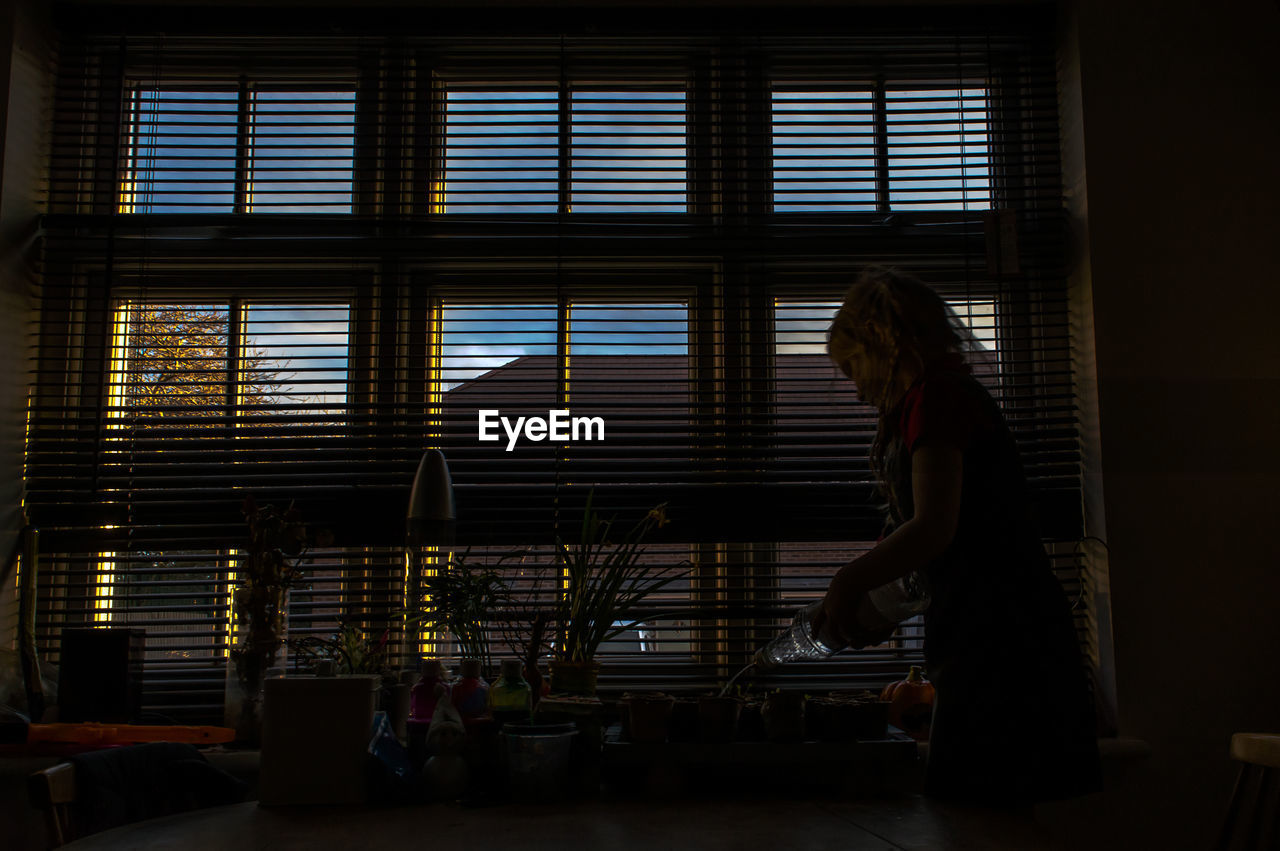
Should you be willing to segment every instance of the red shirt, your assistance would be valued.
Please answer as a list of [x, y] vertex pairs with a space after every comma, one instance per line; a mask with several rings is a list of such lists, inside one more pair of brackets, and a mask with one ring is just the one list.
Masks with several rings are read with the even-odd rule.
[[906, 392], [900, 405], [899, 426], [908, 455], [924, 443], [947, 445], [964, 452], [980, 434], [991, 426], [990, 419], [977, 398], [956, 379], [968, 375], [972, 371], [959, 354], [950, 354], [930, 365]]

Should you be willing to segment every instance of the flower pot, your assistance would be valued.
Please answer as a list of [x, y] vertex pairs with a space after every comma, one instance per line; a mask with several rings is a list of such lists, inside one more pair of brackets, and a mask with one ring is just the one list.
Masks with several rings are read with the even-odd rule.
[[671, 696], [660, 694], [650, 695], [627, 695], [619, 704], [624, 715], [626, 732], [629, 739], [636, 742], [661, 743], [667, 741], [672, 708], [675, 701]]
[[508, 724], [503, 731], [510, 789], [515, 800], [526, 802], [546, 802], [562, 798], [569, 789], [569, 774], [571, 745], [578, 731], [572, 723], [559, 724]]
[[723, 743], [732, 741], [736, 738], [742, 703], [741, 699], [733, 697], [704, 696], [698, 699], [698, 708], [699, 736], [702, 741]]
[[808, 739], [832, 742], [843, 742], [859, 738], [860, 706], [862, 702], [851, 697], [833, 695], [829, 697], [811, 698], [807, 701], [805, 710]]
[[840, 701], [827, 697], [811, 697], [806, 700], [805, 723], [805, 739], [811, 741], [839, 741], [846, 740], [848, 736], [843, 736], [839, 717], [838, 719]]
[[885, 739], [888, 735], [888, 715], [891, 704], [889, 701], [873, 700], [864, 700], [854, 704], [852, 726], [854, 738], [861, 740], [874, 740]]
[[697, 740], [699, 733], [699, 718], [698, 701], [688, 698], [676, 698], [673, 704], [669, 721], [668, 740], [674, 742], [691, 742]]
[[592, 696], [596, 694], [597, 679], [601, 663], [595, 660], [580, 662], [560, 660], [552, 660], [549, 665], [551, 692], [587, 696]]
[[805, 695], [800, 692], [777, 692], [767, 696], [761, 710], [766, 736], [770, 741], [791, 742], [803, 741], [805, 734]]
[[753, 699], [744, 702], [739, 715], [738, 738], [745, 741], [761, 741], [766, 738], [762, 714], [762, 701]]

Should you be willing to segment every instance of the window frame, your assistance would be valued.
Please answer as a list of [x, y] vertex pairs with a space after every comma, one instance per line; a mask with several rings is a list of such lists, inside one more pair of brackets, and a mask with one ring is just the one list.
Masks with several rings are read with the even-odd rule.
[[[237, 63], [216, 61], [198, 69], [145, 67], [137, 63], [124, 63], [118, 81], [119, 129], [109, 174], [98, 173], [93, 201], [94, 207], [132, 217], [180, 216], [329, 216], [346, 217], [367, 214], [363, 179], [362, 152], [372, 148], [370, 136], [377, 131], [368, 121], [360, 93], [364, 69], [355, 65], [339, 71], [297, 67], [284, 72], [247, 69]], [[191, 91], [236, 92], [235, 143], [231, 209], [226, 211], [180, 212], [134, 212], [135, 201], [125, 204], [126, 186], [137, 146], [130, 134], [136, 132], [138, 96], [145, 92], [186, 92]], [[344, 93], [349, 90], [353, 99], [352, 134], [351, 208], [349, 212], [315, 211], [268, 212], [251, 210], [255, 118], [253, 104], [257, 92], [321, 92]], [[108, 181], [111, 188], [109, 200], [103, 196]], [[103, 91], [105, 103], [112, 92]]]
[[[467, 220], [498, 216], [509, 219], [538, 221], [553, 217], [593, 220], [630, 219], [679, 222], [701, 211], [695, 203], [694, 122], [695, 85], [691, 56], [683, 57], [685, 67], [650, 66], [626, 82], [610, 82], [608, 75], [632, 70], [622, 59], [588, 63], [581, 55], [562, 51], [559, 55], [543, 52], [515, 58], [507, 55], [491, 64], [470, 56], [419, 57], [430, 69], [431, 79], [419, 104], [419, 114], [426, 116], [426, 127], [418, 133], [431, 141], [425, 160], [433, 165], [415, 184], [414, 209], [424, 206], [430, 215]], [[677, 91], [685, 94], [684, 211], [575, 211], [571, 210], [575, 167], [573, 152], [573, 95], [575, 91], [624, 91]], [[557, 111], [555, 212], [511, 212], [498, 209], [483, 212], [449, 213], [444, 192], [448, 154], [447, 98], [451, 87], [482, 91], [555, 91]]]
[[[569, 304], [593, 269], [604, 281], [595, 300], [643, 301], [654, 273], [686, 269], [691, 411], [707, 426], [693, 439], [705, 476], [684, 489], [691, 505], [724, 482], [745, 482], [743, 502], [719, 510], [708, 503], [706, 532], [690, 533], [689, 546], [698, 565], [693, 593], [709, 602], [694, 628], [707, 649], [690, 667], [686, 683], [728, 678], [748, 646], [767, 639], [782, 616], [768, 583], [777, 542], [812, 538], [781, 538], [778, 523], [732, 529], [733, 512], [751, 500], [801, 494], [805, 483], [771, 480], [768, 460], [747, 458], [773, 403], [772, 303], [777, 291], [839, 298], [833, 283], [888, 252], [925, 277], [939, 268], [997, 301], [1002, 352], [1012, 351], [1009, 374], [1026, 385], [1058, 387], [1045, 377], [1043, 329], [1033, 329], [1055, 274], [1028, 262], [1052, 235], [1052, 213], [1034, 205], [1038, 163], [1027, 156], [1042, 129], [1016, 62], [990, 46], [950, 66], [931, 57], [934, 77], [987, 64], [992, 210], [778, 213], [773, 208], [770, 131], [774, 67], [796, 56], [793, 39], [765, 36], [750, 44], [722, 36], [661, 45], [576, 38], [529, 40], [526, 55], [511, 57], [510, 41], [446, 38], [365, 40], [342, 62], [357, 85], [351, 214], [254, 216], [213, 215], [218, 231], [195, 233], [186, 214], [140, 214], [103, 220], [51, 219], [56, 238], [107, 258], [96, 266], [99, 278], [69, 298], [77, 306], [49, 315], [43, 332], [55, 363], [61, 333], [71, 351], [67, 395], [100, 396], [110, 348], [98, 312], [112, 295], [186, 268], [193, 272], [188, 295], [227, 270], [251, 268], [245, 298], [277, 292], [282, 303], [297, 303], [298, 277], [309, 263], [347, 285], [350, 318], [347, 407], [360, 410], [387, 447], [380, 463], [405, 466], [405, 473], [369, 500], [391, 506], [433, 430], [431, 357], [440, 337], [418, 332], [440, 319], [433, 306], [451, 289], [472, 304], [521, 273]], [[444, 161], [442, 90], [452, 74], [489, 81], [543, 73], [549, 68], [558, 94], [558, 214], [453, 215], [431, 211], [431, 186]], [[573, 84], [617, 91], [610, 78], [629, 71], [642, 81], [662, 76], [661, 67], [676, 68], [685, 94], [685, 213], [567, 213], [573, 158], [566, 153]], [[110, 86], [134, 78], [123, 70], [129, 54], [104, 47], [106, 95], [93, 100], [95, 124], [121, 118]], [[825, 62], [818, 76], [839, 81], [854, 74], [852, 61], [833, 54], [805, 62]], [[210, 73], [234, 70], [237, 80], [266, 72], [219, 57]], [[897, 80], [880, 50], [868, 48], [860, 58]], [[109, 193], [90, 196], [101, 212], [104, 199], [115, 203], [118, 180]], [[184, 62], [175, 61], [162, 79], [182, 79]], [[80, 331], [57, 328], [60, 314], [80, 323]], [[42, 385], [42, 406], [62, 388]], [[289, 79], [315, 79], [325, 73], [304, 70]], [[631, 494], [638, 501], [654, 493], [639, 486]], [[120, 155], [106, 139], [94, 149]], [[1025, 425], [1037, 412], [1018, 411]], [[83, 491], [92, 503], [96, 480]]]

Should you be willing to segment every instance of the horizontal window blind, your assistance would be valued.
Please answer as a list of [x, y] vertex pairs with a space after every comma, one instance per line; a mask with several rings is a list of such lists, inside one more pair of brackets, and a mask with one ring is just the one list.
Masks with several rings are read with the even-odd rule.
[[[649, 685], [700, 690], [727, 679], [800, 603], [816, 598], [834, 570], [873, 543], [883, 521], [866, 457], [876, 420], [824, 355], [825, 330], [846, 286], [865, 263], [888, 263], [920, 275], [954, 307], [977, 340], [970, 362], [1002, 406], [1021, 449], [1045, 533], [1088, 635], [1088, 584], [1073, 546], [1080, 533], [1077, 429], [1065, 297], [1053, 51], [1046, 24], [1013, 23], [926, 33], [902, 26], [740, 39], [693, 33], [664, 39], [533, 36], [519, 39], [378, 34], [355, 37], [69, 37], [61, 54], [44, 228], [43, 299], [27, 455], [28, 505], [51, 554], [41, 585], [42, 640], [55, 647], [58, 627], [88, 623], [145, 623], [149, 632], [148, 706], [166, 715], [213, 716], [224, 668], [228, 595], [245, 537], [241, 500], [290, 504], [336, 536], [291, 598], [290, 631], [320, 636], [348, 617], [374, 636], [389, 628], [398, 664], [424, 650], [403, 642], [399, 609], [405, 602], [404, 518], [410, 482], [424, 448], [444, 450], [456, 485], [458, 551], [490, 562], [526, 550], [547, 561], [554, 534], [573, 535], [587, 497], [627, 524], [664, 502], [672, 522], [654, 533], [648, 558], [690, 569], [605, 649], [607, 688]], [[883, 684], [921, 654], [918, 625], [889, 642], [794, 674], [807, 687]], [[484, 625], [495, 642], [524, 623], [514, 616]], [[517, 586], [533, 581], [507, 558], [502, 568]], [[427, 633], [428, 650], [449, 653], [445, 635]], [[557, 590], [534, 588], [526, 613]]]

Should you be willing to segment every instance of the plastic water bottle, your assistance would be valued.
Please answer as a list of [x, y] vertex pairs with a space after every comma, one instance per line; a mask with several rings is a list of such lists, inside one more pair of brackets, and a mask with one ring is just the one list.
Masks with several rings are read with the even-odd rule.
[[798, 611], [788, 629], [756, 652], [752, 662], [757, 670], [768, 670], [791, 662], [802, 661], [817, 661], [830, 657], [844, 648], [844, 644], [826, 631], [815, 633], [813, 626], [823, 601], [818, 600]]

